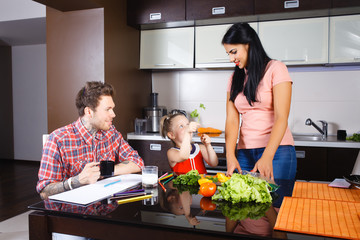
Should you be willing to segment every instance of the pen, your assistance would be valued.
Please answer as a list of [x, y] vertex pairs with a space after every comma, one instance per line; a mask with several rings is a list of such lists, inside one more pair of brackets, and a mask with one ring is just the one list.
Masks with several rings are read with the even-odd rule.
[[118, 200], [126, 198], [141, 196], [143, 196], [147, 194], [144, 192], [138, 192], [140, 193], [135, 193], [126, 195], [122, 195], [110, 197], [109, 200]]
[[117, 202], [118, 204], [122, 204], [136, 201], [147, 199], [153, 197], [153, 195], [151, 194], [149, 195], [141, 196], [130, 198], [119, 200]]
[[173, 173], [170, 174], [160, 179], [161, 181], [173, 176]]
[[130, 194], [135, 193], [140, 193], [146, 191], [143, 189], [138, 189], [140, 190], [135, 190], [123, 192], [113, 194], [113, 196], [118, 196]]
[[121, 179], [114, 181], [104, 185], [104, 187], [107, 187], [116, 183], [121, 182]]
[[160, 179], [166, 176], [167, 174], [168, 176], [168, 172], [166, 172], [166, 173], [159, 177], [159, 179]]
[[164, 186], [166, 184], [173, 179], [174, 179], [173, 175], [172, 177], [165, 181], [163, 184]]
[[164, 192], [166, 192], [166, 188], [164, 186], [161, 182], [160, 179], [158, 182], [161, 187], [162, 188]]

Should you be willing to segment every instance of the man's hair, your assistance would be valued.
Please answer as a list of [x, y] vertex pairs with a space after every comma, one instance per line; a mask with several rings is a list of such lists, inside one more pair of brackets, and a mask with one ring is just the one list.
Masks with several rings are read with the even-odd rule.
[[84, 116], [85, 113], [84, 110], [87, 106], [88, 107], [94, 111], [98, 105], [99, 101], [102, 96], [109, 96], [113, 97], [114, 93], [114, 89], [113, 88], [110, 84], [106, 83], [93, 81], [94, 82], [86, 82], [85, 86], [79, 91], [76, 97], [76, 106], [80, 117]]

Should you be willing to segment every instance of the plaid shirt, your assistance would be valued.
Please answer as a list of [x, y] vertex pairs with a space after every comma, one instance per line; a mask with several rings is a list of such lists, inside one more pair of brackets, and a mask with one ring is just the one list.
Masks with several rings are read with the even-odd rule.
[[69, 178], [80, 174], [87, 163], [94, 162], [98, 162], [102, 160], [111, 160], [117, 163], [127, 160], [133, 162], [142, 169], [144, 165], [143, 161], [136, 151], [125, 141], [121, 134], [113, 126], [107, 131], [98, 131], [94, 138], [87, 129], [83, 125], [80, 119], [64, 127], [58, 129], [51, 133], [43, 148], [42, 157], [38, 174], [39, 180], [35, 189], [40, 193], [44, 187], [51, 183], [63, 181]]

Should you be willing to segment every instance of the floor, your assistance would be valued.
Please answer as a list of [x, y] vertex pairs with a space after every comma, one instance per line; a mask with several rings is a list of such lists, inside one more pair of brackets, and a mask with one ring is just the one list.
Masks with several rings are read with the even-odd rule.
[[28, 239], [28, 215], [30, 212], [27, 207], [41, 200], [38, 193], [36, 192], [35, 187], [38, 179], [37, 174], [40, 162], [8, 159], [0, 159], [0, 236], [0, 240], [19, 240]]

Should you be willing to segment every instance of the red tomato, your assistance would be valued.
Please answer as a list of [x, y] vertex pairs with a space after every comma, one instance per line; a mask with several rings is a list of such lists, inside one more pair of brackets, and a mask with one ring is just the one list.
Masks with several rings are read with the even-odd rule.
[[211, 198], [207, 197], [202, 197], [202, 199], [200, 201], [200, 205], [201, 209], [206, 210], [212, 211], [216, 209], [216, 204], [211, 201]]
[[200, 194], [204, 196], [205, 197], [210, 197], [214, 195], [216, 191], [216, 184], [212, 182], [206, 182], [200, 185]]

